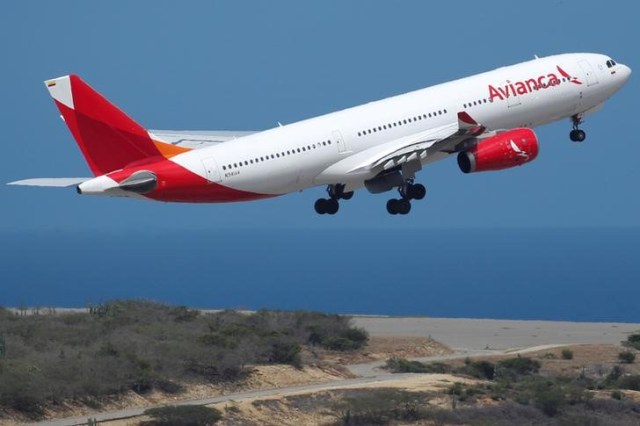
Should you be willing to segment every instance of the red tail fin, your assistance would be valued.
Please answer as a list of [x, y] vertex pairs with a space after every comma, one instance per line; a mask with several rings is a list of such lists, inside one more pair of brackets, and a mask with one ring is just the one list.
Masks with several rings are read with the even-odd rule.
[[77, 76], [69, 75], [45, 82], [49, 91], [62, 115], [64, 120], [81, 150], [90, 168], [95, 175], [101, 175], [124, 167], [130, 163], [154, 156], [161, 155], [146, 130], [111, 103]]

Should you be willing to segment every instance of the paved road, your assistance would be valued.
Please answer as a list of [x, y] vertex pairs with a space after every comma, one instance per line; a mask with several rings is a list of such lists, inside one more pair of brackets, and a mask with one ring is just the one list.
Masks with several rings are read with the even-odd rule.
[[[616, 344], [625, 339], [628, 334], [640, 331], [640, 324], [604, 323], [582, 323], [534, 321], [456, 319], [369, 317], [355, 317], [355, 325], [365, 328], [372, 336], [428, 336], [454, 349], [455, 354], [417, 359], [423, 361], [434, 361], [484, 355], [496, 355], [508, 353], [521, 353], [572, 344]], [[379, 361], [370, 363], [349, 366], [352, 372], [361, 377], [315, 384], [293, 386], [232, 394], [204, 399], [182, 401], [177, 405], [206, 405], [234, 400], [266, 397], [277, 394], [307, 393], [360, 385], [369, 383], [396, 380], [412, 376], [411, 374], [390, 374], [379, 368], [383, 363]], [[136, 408], [95, 414], [85, 416], [35, 423], [42, 426], [59, 426], [86, 425], [88, 416], [100, 421], [131, 418], [142, 414], [145, 408]]]

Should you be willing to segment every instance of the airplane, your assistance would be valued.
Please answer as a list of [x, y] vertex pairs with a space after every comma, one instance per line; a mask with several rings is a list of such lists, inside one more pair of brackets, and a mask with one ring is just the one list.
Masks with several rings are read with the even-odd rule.
[[340, 201], [351, 199], [356, 189], [364, 188], [374, 194], [397, 190], [398, 197], [389, 199], [385, 207], [391, 215], [410, 213], [412, 200], [422, 200], [426, 194], [425, 186], [416, 182], [416, 174], [426, 165], [455, 154], [461, 172], [468, 173], [506, 169], [528, 163], [536, 158], [540, 146], [532, 127], [567, 118], [571, 120], [570, 140], [583, 142], [587, 135], [580, 127], [586, 115], [598, 111], [605, 101], [625, 85], [631, 74], [631, 69], [606, 55], [590, 53], [569, 53], [538, 58], [525, 62], [293, 123], [258, 132], [234, 131], [181, 131], [147, 130], [115, 106], [76, 75], [68, 75], [46, 81], [46, 86], [94, 176], [79, 178], [44, 178], [15, 181], [12, 185], [76, 187], [78, 194], [115, 196], [171, 202], [210, 203], [245, 201], [269, 198], [317, 186], [326, 186], [327, 196], [316, 201], [314, 206], [316, 213], [334, 215], [339, 209]]

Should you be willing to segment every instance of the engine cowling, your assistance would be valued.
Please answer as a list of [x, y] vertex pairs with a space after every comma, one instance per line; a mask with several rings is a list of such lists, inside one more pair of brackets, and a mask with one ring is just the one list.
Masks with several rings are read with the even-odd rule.
[[459, 153], [457, 159], [460, 170], [465, 173], [469, 173], [493, 170], [500, 170], [522, 165], [533, 160], [537, 157], [539, 150], [538, 140], [533, 130], [526, 128], [518, 128], [491, 137], [479, 143], [468, 150]]

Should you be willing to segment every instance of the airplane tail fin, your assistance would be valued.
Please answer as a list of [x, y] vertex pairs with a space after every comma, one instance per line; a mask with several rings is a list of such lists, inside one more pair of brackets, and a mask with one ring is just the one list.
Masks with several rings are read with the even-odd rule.
[[90, 168], [95, 175], [101, 175], [124, 167], [130, 163], [161, 154], [145, 129], [82, 80], [77, 75], [69, 75], [46, 81], [45, 83], [59, 110], [61, 115], [81, 150]]

